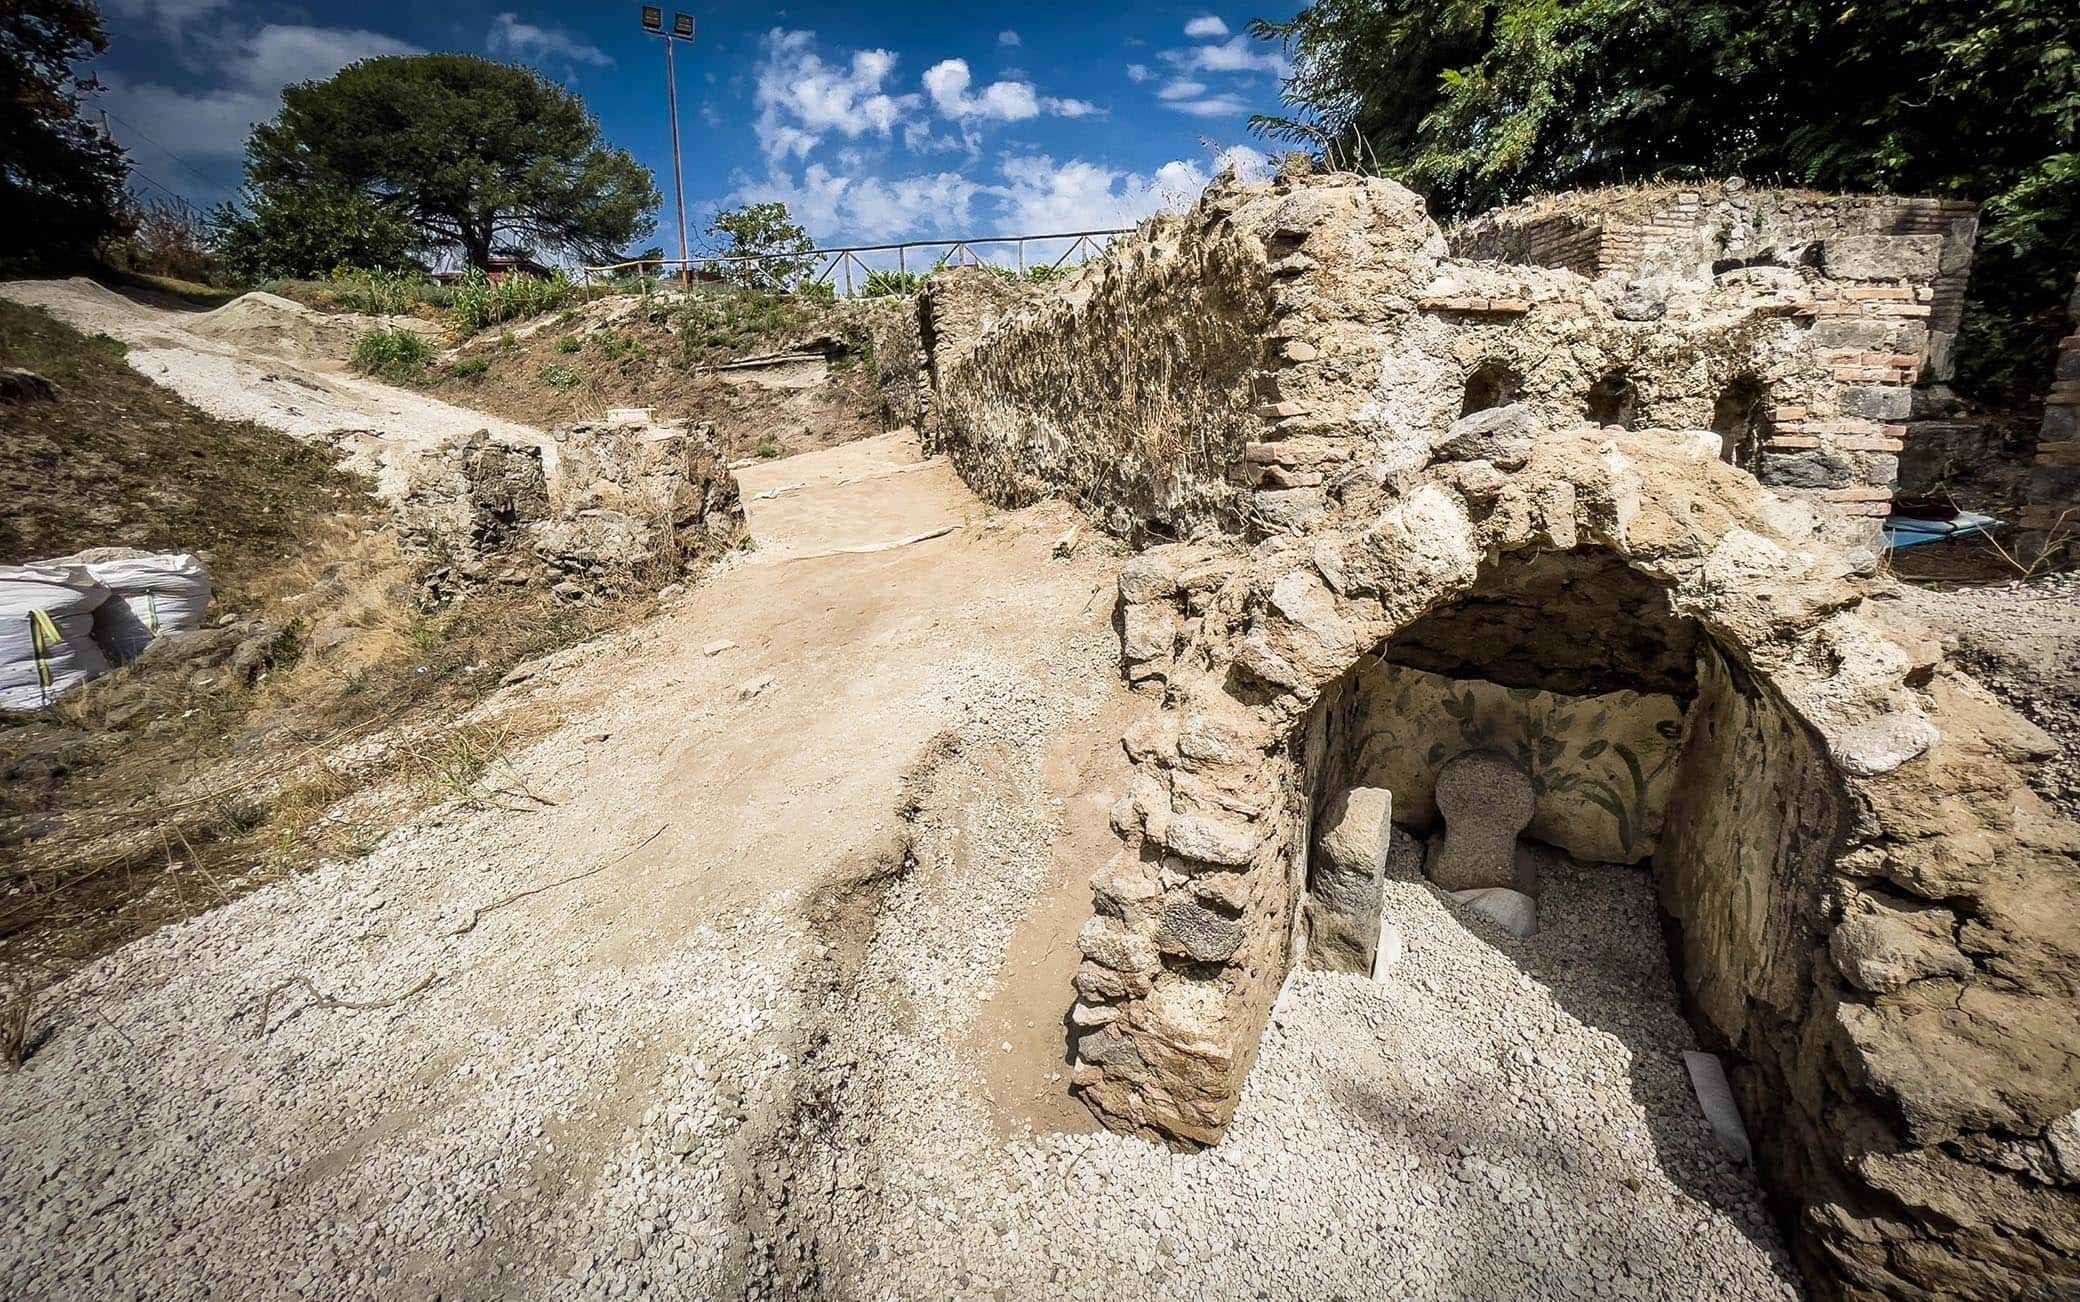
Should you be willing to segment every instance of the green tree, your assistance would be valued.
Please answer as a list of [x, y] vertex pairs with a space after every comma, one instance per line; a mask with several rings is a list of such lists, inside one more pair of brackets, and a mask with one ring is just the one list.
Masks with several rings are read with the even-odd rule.
[[804, 228], [794, 221], [784, 202], [754, 203], [717, 213], [706, 231], [715, 255], [756, 258], [752, 261], [720, 264], [722, 272], [734, 282], [757, 289], [794, 289], [814, 268], [814, 260], [805, 256], [816, 247]]
[[1254, 122], [1266, 134], [1307, 143], [1337, 163], [1377, 169], [1424, 191], [1441, 217], [1461, 217], [1542, 191], [1642, 180], [1734, 175], [1826, 189], [1929, 193], [1982, 203], [1984, 222], [1959, 365], [1982, 391], [2041, 385], [2047, 345], [2080, 252], [2080, 0], [1868, 0], [1696, 0], [1321, 0], [1286, 22], [1253, 24], [1254, 35], [1286, 44], [1296, 68], [1283, 93], [1292, 114]]
[[577, 96], [530, 69], [457, 54], [373, 58], [351, 65], [329, 80], [286, 87], [280, 114], [255, 129], [246, 149], [248, 187], [258, 199], [282, 202], [283, 193], [310, 186], [362, 192], [411, 229], [422, 247], [459, 249], [472, 267], [485, 267], [499, 248], [515, 245], [601, 261], [654, 229], [659, 197], [651, 174], [627, 153], [603, 144], [597, 123]]
[[106, 51], [106, 39], [97, 10], [84, 0], [9, 0], [0, 10], [0, 213], [4, 213], [13, 248], [0, 253], [0, 260], [29, 264], [49, 264], [84, 258], [105, 238], [126, 228], [124, 190], [129, 164], [122, 150], [79, 115], [83, 96], [99, 87], [76, 73], [74, 64]]
[[414, 266], [415, 232], [367, 192], [320, 186], [275, 189], [249, 194], [244, 207], [223, 204], [211, 212], [219, 266], [243, 284], [273, 279], [313, 279], [343, 268], [373, 271], [395, 271]]

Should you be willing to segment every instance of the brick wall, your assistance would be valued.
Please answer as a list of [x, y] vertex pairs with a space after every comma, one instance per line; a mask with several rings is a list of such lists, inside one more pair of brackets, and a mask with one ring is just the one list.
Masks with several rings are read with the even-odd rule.
[[[2060, 559], [2071, 559], [2080, 553], [2080, 469], [2080, 331], [2060, 341], [2053, 384], [2046, 398], [2041, 430], [2028, 485], [2028, 499], [2021, 518], [2024, 548], [2032, 555], [2051, 554]], [[2080, 278], [2076, 278], [2075, 291], [2068, 305], [2069, 315], [2080, 324]]]

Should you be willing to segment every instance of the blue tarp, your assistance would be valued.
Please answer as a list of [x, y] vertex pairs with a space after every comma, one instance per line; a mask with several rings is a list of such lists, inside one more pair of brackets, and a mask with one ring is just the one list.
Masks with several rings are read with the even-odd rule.
[[2005, 523], [1996, 518], [1981, 514], [1960, 512], [1953, 516], [1939, 519], [1896, 515], [1888, 518], [1883, 525], [1885, 544], [1889, 550], [1970, 536], [1987, 534]]

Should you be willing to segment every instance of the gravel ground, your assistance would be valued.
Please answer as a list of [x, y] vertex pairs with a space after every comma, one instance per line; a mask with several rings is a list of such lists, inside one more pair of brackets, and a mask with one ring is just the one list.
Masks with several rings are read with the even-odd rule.
[[768, 1275], [773, 1293], [855, 1297], [1343, 1297], [1354, 1287], [1392, 1298], [1798, 1297], [1797, 1281], [1750, 1172], [1722, 1155], [1696, 1106], [1679, 1053], [1697, 1046], [1677, 1007], [1649, 876], [1637, 869], [1562, 867], [1545, 882], [1540, 935], [1513, 941], [1420, 883], [1390, 883], [1385, 916], [1407, 939], [1407, 954], [1384, 981], [1303, 971], [1286, 990], [1230, 1135], [1211, 1151], [1185, 1155], [1112, 1133], [1001, 1135], [975, 1082], [975, 1057], [1010, 1045], [963, 1046], [980, 1001], [994, 996], [1003, 937], [1033, 895], [1032, 845], [1046, 840], [1051, 811], [1031, 780], [1047, 725], [969, 735], [931, 780], [914, 822], [915, 866], [887, 899], [852, 995], [825, 1016], [826, 1047], [810, 1071], [818, 1125], [786, 1155], [802, 1169], [781, 1218], [788, 1229]]
[[[1093, 1130], [1056, 1092], [1052, 1124], [1027, 1126], [1006, 1096], [1029, 1082], [1065, 1089], [1061, 1019], [1101, 826], [1124, 708], [1106, 592], [1115, 563], [1094, 550], [1048, 559], [1074, 518], [1056, 504], [986, 517], [942, 465], [904, 474], [895, 438], [746, 470], [757, 550], [720, 569], [655, 620], [542, 670], [507, 696], [566, 722], [513, 760], [516, 780], [556, 801], [529, 813], [449, 807], [397, 832], [365, 859], [325, 865], [127, 946], [45, 993], [35, 1051], [0, 1096], [0, 1298], [1244, 1297], [1786, 1297], [1796, 1290], [1750, 1175], [1720, 1156], [1691, 1097], [1678, 1053], [1694, 1043], [1676, 1008], [1648, 878], [1633, 870], [1554, 870], [1538, 938], [1512, 942], [1417, 884], [1395, 884], [1386, 907], [1408, 950], [1385, 982], [1301, 973], [1268, 1034], [1230, 1138], [1197, 1155]], [[884, 551], [821, 553], [943, 526], [956, 532]]]
[[1908, 586], [1900, 598], [1906, 611], [1943, 642], [1946, 651], [2007, 704], [2050, 734], [2062, 749], [2031, 776], [2039, 793], [2070, 816], [2080, 818], [2080, 574], [2064, 573], [1996, 585], [1943, 588]]

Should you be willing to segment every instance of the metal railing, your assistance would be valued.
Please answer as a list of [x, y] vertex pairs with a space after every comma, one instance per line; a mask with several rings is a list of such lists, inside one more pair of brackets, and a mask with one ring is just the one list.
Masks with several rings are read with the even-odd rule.
[[[634, 274], [689, 281], [700, 272], [727, 282], [756, 284], [761, 277], [777, 288], [797, 289], [805, 285], [843, 282], [843, 297], [854, 297], [877, 270], [885, 272], [891, 268], [869, 266], [865, 256], [894, 254], [894, 271], [907, 282], [912, 251], [945, 250], [924, 268], [925, 272], [953, 265], [991, 266], [975, 251], [979, 248], [1010, 245], [1015, 251], [1017, 272], [1022, 278], [1039, 265], [1057, 271], [1074, 259], [1080, 263], [1105, 252], [1102, 241], [1131, 232], [1132, 227], [1035, 235], [916, 241], [875, 245], [834, 247], [787, 254], [739, 254], [680, 259], [650, 258], [581, 268], [582, 283], [589, 285], [596, 279]], [[1028, 261], [1028, 245], [1070, 242], [1053, 260]], [[788, 269], [785, 274], [775, 273], [775, 267]]]

